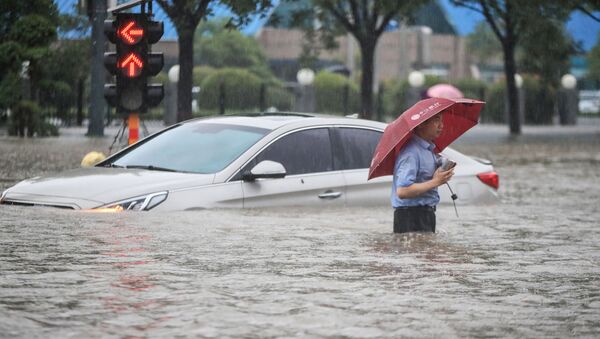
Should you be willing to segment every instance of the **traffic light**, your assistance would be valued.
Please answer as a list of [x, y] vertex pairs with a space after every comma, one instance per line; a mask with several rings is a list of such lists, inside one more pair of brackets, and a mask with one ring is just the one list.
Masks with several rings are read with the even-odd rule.
[[115, 20], [106, 20], [104, 26], [104, 32], [108, 39], [116, 45], [116, 52], [107, 52], [104, 56], [104, 63], [109, 72], [116, 77], [116, 84], [106, 84], [104, 94], [109, 104], [116, 107], [119, 113], [145, 113], [147, 108], [158, 105], [164, 96], [164, 90], [161, 84], [148, 85], [148, 78], [159, 73], [163, 66], [163, 53], [150, 53], [151, 44], [157, 43], [163, 33], [163, 22], [150, 21], [146, 13], [118, 13]]

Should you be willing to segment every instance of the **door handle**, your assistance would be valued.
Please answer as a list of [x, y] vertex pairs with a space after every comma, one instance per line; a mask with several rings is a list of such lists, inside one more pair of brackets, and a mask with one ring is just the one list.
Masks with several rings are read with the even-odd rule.
[[330, 190], [327, 191], [317, 196], [321, 199], [334, 199], [338, 198], [343, 194], [340, 192], [334, 192]]

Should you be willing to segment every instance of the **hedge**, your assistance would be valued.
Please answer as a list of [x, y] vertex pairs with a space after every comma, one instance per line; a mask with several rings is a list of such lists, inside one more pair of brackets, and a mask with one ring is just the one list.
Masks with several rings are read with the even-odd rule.
[[354, 113], [359, 111], [360, 107], [360, 96], [358, 86], [346, 77], [342, 75], [325, 71], [320, 71], [315, 77], [314, 82], [316, 102], [316, 111], [322, 113], [332, 113], [343, 114], [346, 97], [345, 91], [348, 90], [347, 96], [348, 104], [348, 113]]
[[14, 107], [8, 129], [9, 135], [14, 135], [23, 137], [27, 136], [31, 137], [36, 136], [40, 137], [55, 136], [59, 136], [58, 128], [44, 121], [42, 117], [41, 109], [38, 104], [32, 101], [24, 100], [20, 100]]
[[[524, 107], [525, 112], [524, 121], [525, 124], [552, 124], [555, 110], [556, 98], [555, 90], [549, 86], [542, 83], [538, 78], [530, 76], [524, 76], [523, 85], [520, 100], [525, 100]], [[506, 93], [506, 81], [501, 81], [491, 86], [488, 91], [485, 99], [486, 103], [481, 114], [481, 121], [489, 123], [506, 123], [508, 111]]]
[[266, 108], [273, 106], [280, 110], [289, 110], [293, 101], [293, 95], [280, 86], [266, 84], [262, 79], [245, 69], [237, 68], [223, 68], [212, 71], [203, 81], [200, 86], [200, 92], [198, 96], [198, 106], [202, 109], [214, 110], [219, 108], [219, 104], [222, 93], [224, 91], [225, 106], [226, 110], [258, 111], [260, 107], [261, 84], [265, 86], [265, 102]]

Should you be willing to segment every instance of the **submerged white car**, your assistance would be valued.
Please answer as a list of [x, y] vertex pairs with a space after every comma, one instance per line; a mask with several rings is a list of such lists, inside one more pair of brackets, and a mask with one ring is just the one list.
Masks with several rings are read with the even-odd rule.
[[[253, 116], [223, 116], [191, 120], [168, 127], [111, 156], [94, 167], [75, 169], [51, 176], [37, 177], [23, 181], [2, 193], [1, 204], [34, 206], [39, 205], [75, 209], [94, 209], [100, 211], [140, 210], [167, 211], [212, 208], [240, 208], [294, 206], [390, 205], [391, 175], [367, 181], [368, 168], [375, 148], [386, 125], [379, 122], [350, 118], [289, 114], [258, 114]], [[490, 163], [484, 160], [472, 158], [448, 148], [442, 154], [457, 163], [450, 185], [458, 197], [457, 202], [466, 204], [496, 201], [497, 197], [498, 177]], [[439, 188], [442, 203], [451, 202], [450, 193], [445, 185]]]

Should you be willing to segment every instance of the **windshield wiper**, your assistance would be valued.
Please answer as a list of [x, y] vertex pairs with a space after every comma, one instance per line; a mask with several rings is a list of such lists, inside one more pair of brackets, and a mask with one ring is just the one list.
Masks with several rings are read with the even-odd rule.
[[125, 166], [118, 165], [114, 163], [110, 163], [105, 165], [102, 167], [117, 168], [125, 168]]
[[173, 169], [161, 167], [150, 165], [126, 165], [128, 166], [124, 166], [124, 168], [131, 169], [143, 169], [159, 171], [175, 172], [179, 172], [178, 171]]

